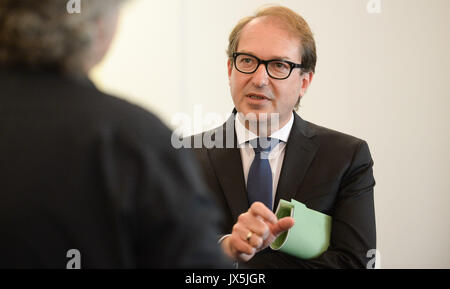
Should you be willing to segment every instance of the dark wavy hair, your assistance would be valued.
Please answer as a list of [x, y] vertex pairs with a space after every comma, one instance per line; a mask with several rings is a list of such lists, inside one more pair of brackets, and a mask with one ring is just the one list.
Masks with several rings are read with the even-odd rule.
[[41, 0], [37, 1], [21, 0], [0, 0], [0, 66], [15, 66], [50, 67], [69, 72], [77, 72], [82, 70], [91, 53], [96, 31], [95, 26], [98, 19], [109, 12], [123, 0], [81, 0], [81, 13], [68, 14], [67, 7], [68, 1], [58, 0]]

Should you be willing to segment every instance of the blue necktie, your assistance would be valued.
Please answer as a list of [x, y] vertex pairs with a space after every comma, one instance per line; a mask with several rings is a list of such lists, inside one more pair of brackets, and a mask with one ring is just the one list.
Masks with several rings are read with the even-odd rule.
[[250, 205], [254, 202], [259, 201], [265, 204], [268, 208], [272, 210], [272, 174], [268, 156], [271, 150], [279, 143], [279, 139], [259, 138], [250, 141], [251, 146], [254, 148], [255, 156], [250, 168], [247, 181], [247, 189], [249, 204]]

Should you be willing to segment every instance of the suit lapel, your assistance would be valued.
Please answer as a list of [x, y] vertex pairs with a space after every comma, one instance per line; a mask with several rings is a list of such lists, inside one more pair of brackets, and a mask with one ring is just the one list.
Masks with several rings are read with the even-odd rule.
[[[218, 128], [214, 133], [214, 139], [220, 138], [225, 148], [215, 148], [208, 149], [208, 154], [211, 162], [223, 191], [234, 220], [237, 220], [239, 215], [248, 210], [249, 207], [243, 172], [240, 150], [237, 146], [237, 142], [234, 124], [235, 114], [233, 114], [222, 127]], [[294, 112], [294, 122], [286, 147], [286, 152], [284, 158], [277, 189], [274, 206], [274, 210], [276, 209], [280, 199], [284, 199], [289, 201], [294, 198], [314, 157], [319, 145], [314, 140], [314, 133], [303, 119], [302, 119]], [[233, 148], [228, 148], [225, 146], [227, 137], [231, 137], [234, 139]]]
[[[233, 114], [224, 125], [215, 131], [214, 136], [215, 139], [221, 139], [221, 143], [224, 143], [224, 148], [215, 148], [208, 149], [208, 154], [211, 162], [223, 191], [234, 220], [237, 220], [238, 216], [249, 209], [241, 157], [239, 148], [237, 146], [237, 140], [234, 125], [235, 114]], [[230, 142], [230, 137], [234, 139], [233, 147], [229, 148]], [[228, 137], [228, 146], [225, 146], [227, 141], [226, 140]]]
[[278, 184], [274, 205], [274, 211], [277, 207], [280, 199], [284, 199], [289, 201], [295, 196], [310, 165], [314, 157], [319, 145], [313, 140], [314, 133], [303, 119], [302, 119], [294, 112], [294, 123], [286, 146], [286, 150]]

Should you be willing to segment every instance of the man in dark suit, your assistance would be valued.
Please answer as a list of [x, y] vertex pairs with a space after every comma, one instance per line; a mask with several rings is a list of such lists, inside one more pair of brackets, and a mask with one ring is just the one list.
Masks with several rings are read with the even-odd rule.
[[82, 2], [82, 13], [70, 15], [65, 12], [65, 1], [55, 0], [30, 1], [18, 0], [0, 2], [0, 163], [0, 268], [211, 268], [228, 266], [229, 262], [217, 244], [219, 216], [216, 206], [199, 177], [192, 156], [172, 147], [170, 142], [171, 132], [154, 115], [130, 103], [100, 92], [87, 78], [87, 73], [105, 54], [113, 37], [117, 20], [119, 1], [103, 0], [86, 0]]
[[[308, 25], [301, 16], [286, 7], [274, 6], [262, 9], [255, 16], [242, 19], [233, 30], [229, 38], [228, 57], [228, 72], [231, 94], [236, 108], [229, 120], [221, 127], [191, 138], [195, 146], [195, 140], [212, 143], [195, 149], [207, 181], [227, 215], [222, 227], [222, 246], [229, 256], [250, 268], [367, 268], [369, 250], [375, 249], [376, 241], [373, 190], [375, 183], [372, 170], [372, 161], [367, 143], [357, 138], [313, 124], [302, 119], [295, 111], [313, 78], [316, 61], [315, 43]], [[309, 208], [332, 216], [332, 228], [329, 248], [317, 258], [305, 260], [272, 250], [267, 246], [281, 233], [294, 226], [294, 220], [289, 217], [277, 220], [274, 214], [280, 199], [301, 201]], [[264, 140], [271, 143], [263, 161], [264, 148], [261, 144]]]

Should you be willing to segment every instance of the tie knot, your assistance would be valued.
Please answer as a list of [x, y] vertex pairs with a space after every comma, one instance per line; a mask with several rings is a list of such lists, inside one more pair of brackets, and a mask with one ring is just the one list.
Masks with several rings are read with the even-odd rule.
[[249, 141], [250, 145], [254, 148], [255, 154], [258, 154], [263, 152], [268, 154], [280, 141], [281, 140], [273, 138], [267, 137], [261, 137]]

